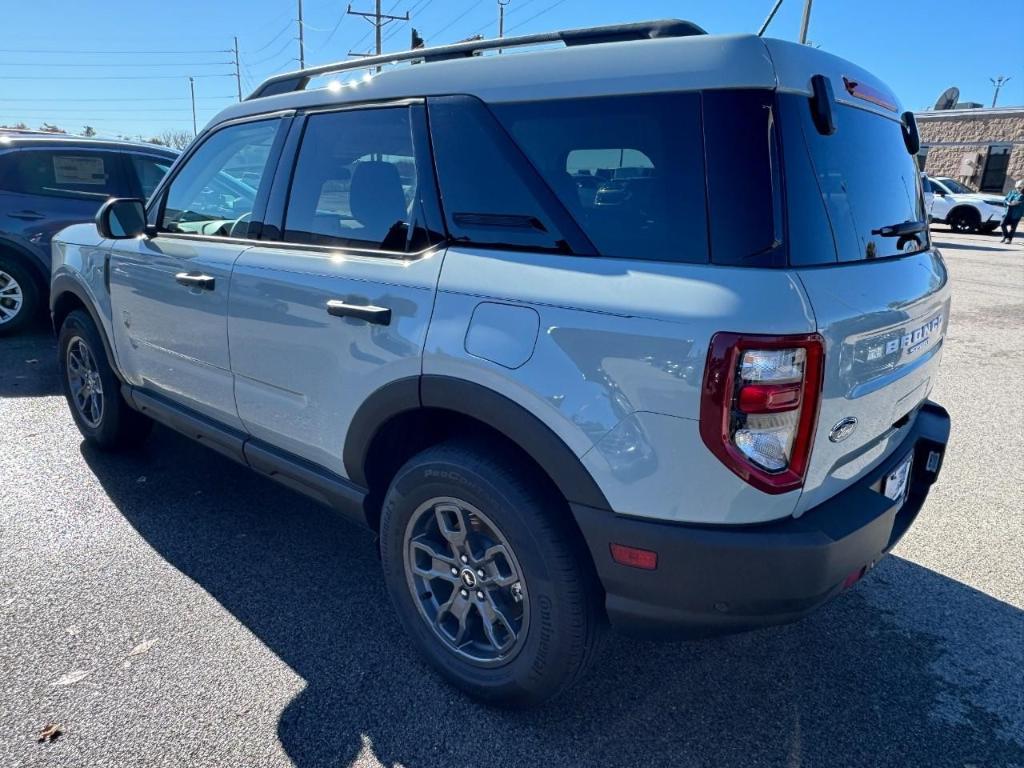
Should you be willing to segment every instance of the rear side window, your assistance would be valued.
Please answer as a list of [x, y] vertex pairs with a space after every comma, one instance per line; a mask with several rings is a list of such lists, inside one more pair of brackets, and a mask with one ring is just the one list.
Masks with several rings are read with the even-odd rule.
[[708, 242], [700, 95], [695, 93], [608, 97], [495, 105], [494, 113], [602, 256], [696, 263], [708, 262]]
[[308, 118], [295, 167], [285, 219], [284, 240], [290, 242], [402, 252], [421, 249], [430, 244], [422, 228], [413, 224], [422, 218], [423, 196], [432, 193], [433, 180], [419, 171], [411, 109], [407, 107], [390, 107], [314, 114]]
[[12, 152], [0, 159], [0, 187], [5, 191], [23, 194], [96, 200], [100, 202], [106, 198], [127, 192], [121, 173], [120, 160], [117, 153], [42, 149], [27, 149], [20, 151]]

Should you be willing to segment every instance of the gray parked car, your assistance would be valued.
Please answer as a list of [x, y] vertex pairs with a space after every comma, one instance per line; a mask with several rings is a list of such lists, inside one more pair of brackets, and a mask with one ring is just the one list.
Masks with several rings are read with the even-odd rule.
[[178, 154], [154, 145], [19, 132], [0, 132], [0, 334], [15, 332], [40, 314], [39, 310], [46, 305], [50, 279], [50, 242], [53, 235], [70, 224], [92, 220], [101, 204], [110, 197], [149, 197]]
[[[384, 582], [411, 642], [449, 681], [484, 700], [523, 706], [562, 692], [588, 668], [605, 626], [646, 635], [695, 635], [736, 631], [795, 620], [858, 581], [909, 530], [940, 470], [949, 432], [949, 416], [928, 398], [938, 374], [951, 296], [945, 265], [930, 242], [916, 163], [917, 127], [886, 86], [855, 65], [807, 46], [749, 36], [710, 36], [687, 22], [661, 22], [472, 42], [385, 56], [422, 63], [364, 75], [378, 60], [348, 62], [277, 76], [213, 120], [144, 206], [141, 200], [111, 200], [92, 224], [70, 227], [55, 239], [51, 305], [69, 410], [86, 439], [109, 450], [134, 445], [157, 420], [263, 474], [310, 495], [378, 534]], [[473, 55], [552, 41], [566, 45], [514, 55]], [[351, 78], [308, 90], [310, 78], [340, 74]]]

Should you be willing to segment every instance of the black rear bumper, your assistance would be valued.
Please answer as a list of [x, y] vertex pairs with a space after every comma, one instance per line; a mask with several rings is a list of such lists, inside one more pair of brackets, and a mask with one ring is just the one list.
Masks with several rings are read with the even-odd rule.
[[[697, 636], [735, 632], [799, 619], [840, 591], [847, 580], [855, 580], [895, 545], [914, 521], [939, 473], [949, 433], [950, 418], [944, 409], [929, 401], [922, 405], [908, 434], [899, 448], [862, 480], [799, 517], [750, 526], [703, 526], [655, 522], [574, 504], [572, 509], [589, 547], [606, 593], [606, 609], [614, 627], [634, 634], [670, 636]], [[907, 499], [901, 506], [885, 497], [881, 490], [883, 479], [913, 450], [914, 458]], [[611, 542], [658, 552], [657, 570], [647, 571], [614, 563], [609, 552]]]

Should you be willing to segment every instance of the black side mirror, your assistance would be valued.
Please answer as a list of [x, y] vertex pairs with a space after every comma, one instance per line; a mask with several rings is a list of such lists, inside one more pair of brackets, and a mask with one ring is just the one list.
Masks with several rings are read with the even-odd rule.
[[111, 198], [103, 204], [97, 213], [95, 220], [98, 232], [103, 238], [112, 239], [129, 239], [137, 237], [145, 233], [146, 229], [146, 215], [143, 200], [135, 198]]
[[811, 81], [812, 94], [810, 98], [810, 107], [813, 121], [818, 132], [823, 135], [833, 135], [837, 130], [834, 105], [834, 96], [831, 84], [827, 77], [821, 74], [812, 76]]
[[914, 113], [907, 111], [901, 115], [901, 122], [904, 141], [909, 154], [916, 156], [920, 150], [920, 139]]

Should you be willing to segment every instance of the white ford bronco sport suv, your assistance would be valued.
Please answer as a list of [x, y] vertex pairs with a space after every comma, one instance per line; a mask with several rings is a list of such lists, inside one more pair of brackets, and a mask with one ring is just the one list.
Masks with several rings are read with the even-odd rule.
[[[512, 705], [534, 704], [566, 689], [588, 666], [605, 626], [647, 635], [707, 635], [793, 621], [859, 580], [907, 531], [937, 477], [950, 430], [947, 413], [929, 400], [949, 315], [950, 288], [942, 258], [930, 245], [916, 164], [917, 128], [886, 86], [853, 64], [805, 46], [750, 36], [710, 36], [691, 23], [669, 21], [471, 42], [331, 65], [274, 77], [213, 119], [148, 200], [110, 200], [92, 225], [69, 227], [55, 240], [51, 303], [67, 400], [84, 437], [104, 449], [132, 446], [155, 420], [337, 509], [378, 533], [385, 583], [412, 643], [448, 680], [483, 700]], [[499, 56], [495, 51], [539, 44], [542, 50]], [[306, 89], [311, 78], [334, 76], [323, 89]], [[371, 76], [366, 67], [410, 60]]]

